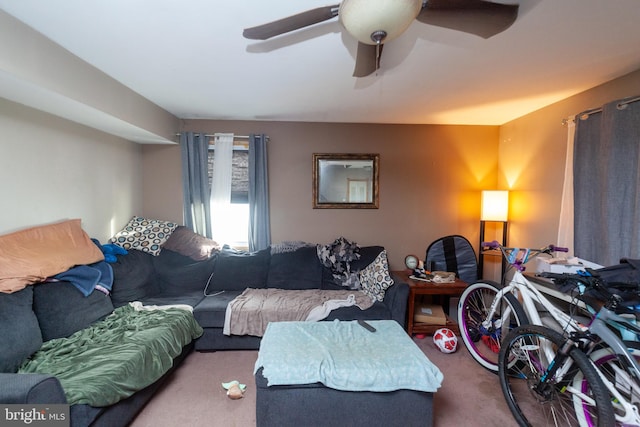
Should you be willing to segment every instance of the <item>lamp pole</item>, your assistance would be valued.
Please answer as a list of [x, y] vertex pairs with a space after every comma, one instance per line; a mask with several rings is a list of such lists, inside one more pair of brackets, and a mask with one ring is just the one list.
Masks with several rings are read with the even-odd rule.
[[[480, 223], [479, 249], [479, 253], [478, 274], [479, 279], [483, 279], [483, 263], [484, 263], [483, 259], [484, 252], [482, 244], [485, 242], [485, 231], [487, 222], [502, 222], [502, 233], [501, 246], [507, 246], [507, 241], [508, 221], [493, 221], [481, 220]], [[501, 255], [501, 267], [501, 280], [506, 268], [506, 260]]]

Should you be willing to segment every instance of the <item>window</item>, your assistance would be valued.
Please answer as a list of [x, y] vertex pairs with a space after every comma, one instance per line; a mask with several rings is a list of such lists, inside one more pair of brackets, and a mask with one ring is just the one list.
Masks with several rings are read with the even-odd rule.
[[[248, 191], [249, 187], [248, 164], [248, 145], [236, 143], [233, 149], [232, 168], [231, 200], [225, 221], [230, 224], [228, 232], [225, 237], [225, 241], [219, 243], [225, 243], [233, 247], [240, 249], [248, 249], [248, 235], [249, 213]], [[209, 145], [208, 166], [209, 185], [211, 186], [215, 153], [215, 145]]]

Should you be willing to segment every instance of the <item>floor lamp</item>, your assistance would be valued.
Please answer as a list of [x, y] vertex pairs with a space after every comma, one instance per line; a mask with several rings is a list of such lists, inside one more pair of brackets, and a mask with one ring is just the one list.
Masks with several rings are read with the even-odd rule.
[[[487, 222], [501, 222], [503, 226], [502, 229], [502, 238], [501, 245], [507, 246], [508, 205], [508, 191], [498, 190], [500, 191], [482, 191], [481, 206], [479, 253], [478, 273], [479, 279], [483, 279], [483, 249], [482, 244], [485, 240], [485, 228]], [[502, 256], [502, 274], [504, 274], [505, 265], [505, 261]]]

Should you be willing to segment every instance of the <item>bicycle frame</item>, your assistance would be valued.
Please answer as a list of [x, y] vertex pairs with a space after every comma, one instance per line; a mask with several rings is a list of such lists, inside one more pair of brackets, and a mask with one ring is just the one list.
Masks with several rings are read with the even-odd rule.
[[636, 382], [640, 383], [640, 366], [635, 359], [630, 353], [627, 347], [621, 339], [612, 331], [611, 326], [626, 328], [636, 333], [640, 333], [640, 327], [631, 322], [627, 319], [604, 307], [602, 307], [595, 315], [590, 324], [588, 330], [596, 335], [612, 349], [616, 355], [622, 356], [634, 372]]
[[[624, 385], [636, 395], [640, 395], [640, 367], [624, 343], [615, 333], [610, 326], [613, 322], [620, 326], [628, 328], [636, 332], [640, 332], [640, 328], [623, 317], [604, 307], [602, 307], [594, 316], [588, 330], [596, 335], [604, 342], [608, 345], [617, 357], [619, 361], [626, 365], [626, 369], [621, 369], [613, 365], [615, 373], [616, 383]], [[612, 404], [619, 408], [623, 408], [624, 412], [624, 416], [616, 415], [617, 421], [624, 425], [636, 425], [640, 424], [640, 414], [637, 407], [628, 401], [621, 395], [616, 386], [598, 369], [598, 372], [603, 382], [613, 397]], [[596, 346], [593, 341], [586, 350], [587, 354], [590, 354]]]
[[535, 324], [542, 324], [542, 320], [536, 303], [546, 310], [557, 323], [562, 327], [563, 331], [582, 331], [586, 329], [585, 327], [580, 325], [577, 321], [560, 309], [554, 304], [525, 277], [519, 270], [515, 270], [514, 275], [510, 282], [503, 290], [512, 292], [522, 304], [530, 320]]
[[[538, 325], [544, 325], [538, 309], [536, 303], [540, 305], [547, 310], [553, 319], [567, 332], [582, 332], [586, 331], [586, 327], [582, 326], [574, 319], [562, 311], [556, 306], [528, 281], [519, 269], [515, 269], [514, 275], [507, 285], [502, 288], [496, 295], [489, 308], [487, 319], [482, 322], [483, 326], [488, 329], [491, 327], [491, 322], [496, 312], [498, 305], [506, 293], [512, 293], [521, 303], [531, 323]], [[502, 315], [500, 319], [501, 325], [505, 323], [509, 318], [511, 314], [508, 308]], [[546, 352], [550, 359], [553, 359], [553, 353], [550, 348]]]

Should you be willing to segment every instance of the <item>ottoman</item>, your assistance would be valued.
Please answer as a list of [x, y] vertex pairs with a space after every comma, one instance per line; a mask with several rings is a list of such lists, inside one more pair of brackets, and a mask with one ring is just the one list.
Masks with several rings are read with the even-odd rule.
[[368, 321], [377, 331], [370, 332], [354, 321], [337, 321], [330, 322], [278, 322], [269, 324], [262, 340], [254, 371], [256, 384], [256, 426], [386, 426], [394, 425], [417, 426], [432, 426], [433, 393], [441, 386], [442, 374], [428, 359], [397, 322], [390, 320]]

